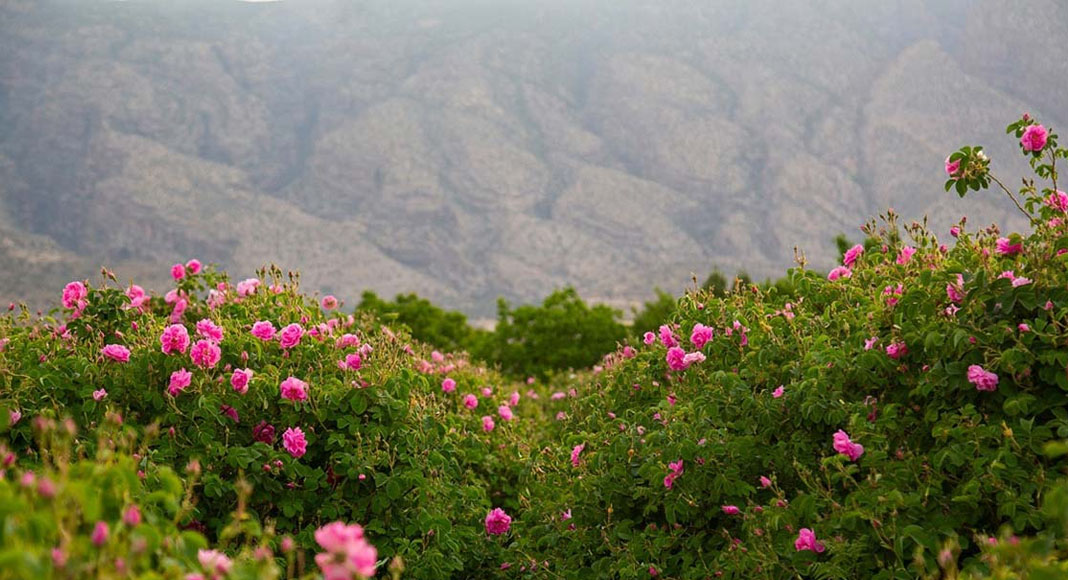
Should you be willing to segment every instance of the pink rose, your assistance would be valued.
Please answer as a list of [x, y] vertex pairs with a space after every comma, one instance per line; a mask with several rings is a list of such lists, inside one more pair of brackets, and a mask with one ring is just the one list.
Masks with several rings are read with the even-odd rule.
[[290, 376], [281, 383], [280, 388], [281, 398], [296, 401], [303, 401], [308, 398], [307, 393], [308, 384], [300, 379]]
[[275, 329], [273, 325], [270, 321], [258, 321], [252, 325], [251, 334], [260, 340], [267, 341], [271, 340], [275, 334]]
[[108, 344], [101, 350], [101, 354], [114, 361], [124, 363], [128, 362], [131, 354], [129, 349], [121, 345], [113, 344]]
[[174, 280], [180, 280], [185, 277], [186, 273], [185, 266], [179, 263], [173, 265], [171, 269], [171, 275]]
[[182, 325], [176, 323], [165, 328], [159, 339], [161, 344], [161, 351], [165, 354], [177, 353], [184, 354], [189, 346], [190, 338], [187, 329]]
[[478, 407], [478, 399], [475, 395], [471, 394], [466, 394], [463, 398], [463, 403], [466, 408], [472, 410]]
[[64, 289], [62, 295], [62, 303], [64, 308], [82, 310], [84, 307], [84, 302], [88, 294], [88, 290], [82, 282], [74, 281], [67, 284]]
[[170, 377], [167, 392], [173, 397], [177, 396], [181, 391], [190, 386], [191, 382], [192, 374], [184, 368], [173, 372]]
[[852, 461], [856, 461], [864, 452], [864, 447], [851, 441], [848, 435], [843, 430], [838, 430], [833, 437], [833, 447], [839, 453], [846, 456]]
[[984, 369], [978, 365], [970, 365], [967, 370], [967, 380], [976, 386], [976, 389], [980, 391], [996, 391], [999, 379], [997, 375]]
[[1025, 129], [1020, 141], [1022, 147], [1025, 152], [1039, 152], [1045, 147], [1048, 137], [1048, 131], [1040, 124], [1030, 125]]
[[288, 428], [283, 434], [283, 445], [286, 451], [296, 459], [306, 454], [307, 441], [303, 432], [298, 426], [297, 428]]
[[860, 244], [857, 244], [846, 251], [843, 258], [843, 265], [851, 268], [859, 257], [864, 253], [864, 246]]
[[501, 508], [495, 508], [486, 516], [485, 523], [486, 533], [492, 535], [499, 535], [507, 533], [510, 529], [511, 519]]
[[280, 345], [285, 349], [291, 348], [297, 345], [300, 341], [304, 334], [304, 330], [300, 324], [294, 323], [288, 325], [282, 329], [279, 335]]
[[456, 387], [456, 381], [451, 378], [445, 378], [441, 385], [442, 391], [446, 393], [451, 393], [455, 391]]
[[814, 532], [808, 528], [803, 528], [799, 530], [799, 535], [795, 542], [795, 550], [800, 551], [813, 551], [817, 553], [821, 553], [825, 550], [825, 546], [821, 543], [817, 541]]
[[247, 369], [235, 369], [232, 374], [230, 383], [234, 391], [242, 395], [247, 393], [248, 389], [248, 385], [254, 374], [252, 370], [245, 368]]
[[951, 161], [949, 156], [945, 161], [945, 171], [947, 175], [951, 177], [955, 177], [960, 168], [960, 160], [955, 161]]
[[195, 324], [198, 335], [216, 342], [221, 342], [223, 338], [223, 328], [217, 325], [209, 319], [202, 319]]
[[214, 342], [206, 339], [197, 341], [190, 349], [190, 358], [195, 365], [201, 368], [214, 368], [221, 359], [221, 348]]

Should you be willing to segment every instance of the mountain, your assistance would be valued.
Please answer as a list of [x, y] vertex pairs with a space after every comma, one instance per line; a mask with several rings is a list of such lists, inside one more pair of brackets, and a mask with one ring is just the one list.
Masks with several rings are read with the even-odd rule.
[[[945, 229], [964, 211], [955, 196], [943, 193], [941, 159], [962, 143], [990, 143], [994, 169], [1012, 180], [1023, 171], [1018, 155], [989, 129], [1029, 111], [1056, 128], [1066, 116], [1068, 95], [1057, 82], [1068, 74], [1068, 6], [1053, 0], [1006, 3], [993, 0], [795, 0], [714, 1], [666, 0], [290, 0], [252, 3], [233, 0], [0, 0], [0, 268], [0, 299], [44, 300], [33, 289], [54, 288], [107, 264], [121, 276], [166, 287], [158, 265], [196, 257], [248, 274], [268, 262], [303, 270], [305, 286], [354, 300], [365, 287], [386, 294], [410, 290], [477, 316], [491, 313], [496, 296], [530, 302], [569, 282], [585, 296], [620, 305], [647, 298], [654, 284], [675, 290], [715, 266], [760, 277], [781, 275], [799, 245], [813, 267], [828, 268], [835, 259], [834, 234], [862, 237], [856, 227], [888, 206], [910, 219], [925, 215]], [[988, 193], [969, 206], [969, 223], [1025, 228], [1006, 200]]]

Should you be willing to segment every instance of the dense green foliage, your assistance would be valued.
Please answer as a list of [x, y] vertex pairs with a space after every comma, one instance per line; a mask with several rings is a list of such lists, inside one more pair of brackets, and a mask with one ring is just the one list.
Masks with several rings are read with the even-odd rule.
[[546, 377], [549, 371], [586, 368], [598, 362], [603, 355], [615, 349], [618, 343], [626, 337], [627, 329], [619, 320], [621, 313], [605, 305], [588, 306], [573, 288], [568, 287], [552, 293], [539, 305], [524, 305], [513, 308], [503, 299], [498, 301], [498, 322], [490, 341], [479, 346], [474, 352], [475, 356], [498, 365], [503, 372], [513, 377], [530, 376]]
[[468, 325], [467, 318], [463, 313], [455, 311], [447, 311], [412, 293], [399, 295], [392, 301], [384, 300], [371, 291], [364, 291], [356, 312], [370, 312], [386, 323], [403, 325], [410, 333], [413, 338], [446, 351], [459, 352], [469, 349], [480, 341], [485, 332], [475, 329]]

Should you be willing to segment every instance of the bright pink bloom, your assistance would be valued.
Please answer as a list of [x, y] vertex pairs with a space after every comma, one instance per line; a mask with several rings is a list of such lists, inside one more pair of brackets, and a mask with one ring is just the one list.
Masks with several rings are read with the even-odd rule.
[[326, 580], [351, 580], [355, 577], [370, 578], [375, 574], [377, 551], [366, 539], [362, 528], [358, 525], [346, 525], [341, 522], [333, 522], [315, 531], [315, 539], [326, 552], [315, 555], [315, 560]]
[[964, 283], [962, 274], [956, 274], [956, 284], [947, 284], [946, 289], [947, 295], [951, 302], [958, 303], [964, 300], [964, 296], [963, 287]]
[[741, 513], [741, 510], [737, 506], [733, 505], [725, 505], [721, 506], [721, 510], [728, 515], [737, 515]]
[[713, 329], [700, 323], [696, 323], [693, 328], [690, 339], [692, 343], [697, 350], [701, 350], [705, 344], [713, 338]]
[[828, 277], [827, 277], [829, 281], [835, 281], [839, 279], [844, 279], [851, 278], [852, 274], [852, 270], [845, 266], [837, 266], [829, 272]]
[[494, 535], [498, 535], [506, 533], [510, 530], [511, 518], [501, 508], [495, 508], [485, 517], [485, 527], [487, 534]]
[[202, 270], [202, 265], [200, 261], [196, 259], [190, 259], [185, 265], [186, 270], [191, 274], [194, 275], [198, 274]]
[[506, 405], [500, 405], [498, 408], [498, 414], [502, 420], [511, 421], [514, 417], [513, 413], [510, 407]]
[[95, 526], [91, 536], [91, 540], [94, 545], [98, 547], [102, 546], [107, 541], [109, 534], [109, 528], [106, 522], [98, 521]]
[[456, 387], [456, 381], [451, 378], [445, 378], [442, 382], [441, 387], [443, 392], [447, 393], [451, 393], [455, 391]]
[[1045, 147], [1048, 137], [1048, 131], [1040, 124], [1034, 124], [1026, 127], [1020, 141], [1022, 147], [1025, 152], [1039, 152]]
[[1023, 247], [1022, 242], [1013, 244], [1009, 238], [1003, 238], [998, 238], [996, 242], [996, 249], [999, 254], [1004, 255], [1014, 255], [1020, 253]]
[[182, 354], [186, 352], [190, 342], [189, 333], [183, 325], [177, 324], [166, 327], [160, 337], [161, 351], [165, 354], [171, 354], [175, 352]]
[[185, 277], [186, 273], [185, 266], [179, 263], [173, 265], [171, 269], [171, 275], [174, 280], [179, 280]]
[[279, 334], [280, 345], [286, 350], [295, 346], [299, 343], [305, 332], [302, 326], [296, 323], [292, 323], [283, 328]]
[[669, 472], [663, 481], [664, 486], [669, 489], [673, 488], [674, 481], [684, 472], [684, 461], [681, 459], [676, 462], [669, 462], [668, 466]]
[[571, 462], [574, 467], [578, 467], [580, 463], [580, 455], [585, 447], [584, 443], [575, 446], [571, 452]]
[[667, 348], [675, 347], [678, 343], [671, 329], [668, 325], [661, 325], [659, 328], [659, 337], [662, 344]]
[[482, 416], [482, 422], [484, 431], [489, 432], [493, 431], [495, 427], [495, 423], [492, 416]]
[[864, 452], [864, 447], [851, 441], [849, 436], [842, 430], [838, 430], [833, 437], [833, 447], [837, 452], [846, 456], [852, 461], [856, 461]]
[[280, 384], [280, 393], [282, 398], [295, 401], [305, 401], [308, 397], [307, 392], [308, 384], [298, 378], [290, 376]]
[[472, 410], [478, 407], [478, 399], [475, 395], [471, 394], [466, 394], [463, 398], [463, 403], [466, 408]]
[[795, 550], [800, 551], [813, 551], [817, 553], [821, 553], [825, 550], [825, 546], [820, 542], [817, 541], [814, 532], [808, 528], [801, 528], [799, 531], [799, 535], [795, 542]]
[[513, 391], [509, 398], [508, 404], [511, 408], [517, 406], [520, 400], [520, 395], [517, 391]]
[[954, 177], [959, 170], [960, 166], [960, 160], [955, 161], [951, 161], [949, 156], [945, 161], [945, 171], [949, 177]]
[[247, 369], [235, 369], [232, 374], [230, 381], [230, 383], [234, 391], [242, 395], [248, 392], [248, 385], [254, 374], [252, 370], [245, 368]]
[[338, 348], [360, 347], [360, 340], [358, 336], [350, 333], [344, 334], [335, 341], [335, 346]]
[[652, 345], [656, 340], [656, 335], [650, 331], [646, 331], [643, 336], [643, 343], [647, 345]]
[[957, 226], [952, 226], [950, 229], [950, 233], [952, 237], [956, 238], [959, 237], [960, 232], [960, 228]]
[[1024, 323], [1020, 323], [1017, 327], [1018, 331], [1022, 333], [1030, 332], [1030, 328], [1028, 324]]
[[216, 366], [221, 358], [221, 349], [215, 342], [208, 340], [198, 340], [190, 349], [190, 357], [193, 363], [201, 368], [212, 368]]
[[871, 350], [875, 344], [879, 339], [878, 337], [874, 336], [865, 340], [864, 346], [864, 350]]
[[62, 295], [62, 303], [64, 308], [82, 310], [84, 307], [84, 302], [88, 295], [88, 291], [85, 285], [79, 281], [74, 281], [67, 284], [64, 289]]
[[273, 325], [270, 321], [258, 321], [252, 325], [251, 334], [260, 340], [267, 341], [271, 340], [275, 334], [275, 329]]
[[217, 325], [209, 319], [202, 319], [195, 324], [197, 334], [203, 337], [217, 342], [221, 342], [223, 338], [223, 328]]
[[283, 434], [283, 446], [290, 455], [296, 458], [303, 456], [306, 452], [307, 441], [303, 432], [299, 427], [295, 428], [288, 428]]
[[362, 359], [358, 353], [350, 353], [345, 356], [345, 359], [339, 361], [339, 367], [343, 370], [359, 370], [362, 366]]
[[784, 394], [784, 386], [780, 384], [772, 393], [773, 398], [781, 398]]
[[121, 345], [113, 344], [108, 344], [101, 350], [101, 354], [114, 361], [124, 363], [128, 362], [131, 354], [129, 349]]
[[768, 478], [765, 476], [760, 476], [759, 480], [762, 488], [767, 488], [771, 486], [772, 485], [772, 481]]
[[846, 251], [843, 257], [843, 265], [851, 268], [859, 257], [864, 253], [864, 246], [860, 244], [857, 244]]
[[126, 295], [130, 300], [129, 308], [140, 308], [149, 298], [142, 287], [133, 284], [126, 290]]
[[905, 246], [900, 250], [899, 254], [896, 259], [896, 263], [899, 265], [903, 265], [907, 264], [915, 253], [916, 249], [910, 246]]
[[1061, 190], [1057, 190], [1050, 193], [1045, 200], [1046, 205], [1055, 210], [1063, 212], [1068, 212], [1068, 194]]
[[98, 402], [104, 399], [107, 395], [107, 392], [104, 388], [93, 391], [92, 396], [94, 400]]
[[321, 307], [325, 310], [333, 310], [338, 306], [338, 302], [337, 298], [332, 295], [328, 295], [323, 297], [321, 301]]
[[978, 365], [970, 365], [967, 370], [967, 380], [976, 386], [976, 389], [980, 391], [996, 391], [999, 379], [995, 373], [987, 371]]
[[901, 342], [893, 342], [885, 347], [886, 352], [889, 357], [896, 360], [908, 354], [907, 344]]
[[250, 296], [256, 292], [258, 287], [261, 285], [261, 281], [256, 278], [250, 278], [237, 283], [236, 289], [239, 296], [244, 297]]
[[191, 382], [192, 374], [183, 368], [173, 372], [170, 377], [167, 391], [172, 397], [178, 395], [181, 391], [190, 386]]

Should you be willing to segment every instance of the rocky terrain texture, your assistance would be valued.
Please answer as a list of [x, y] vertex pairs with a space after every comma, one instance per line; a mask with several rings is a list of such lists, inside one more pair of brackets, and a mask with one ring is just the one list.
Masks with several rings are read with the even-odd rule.
[[[35, 293], [109, 265], [122, 277], [163, 284], [155, 265], [197, 257], [245, 274], [268, 262], [303, 269], [305, 286], [354, 300], [365, 287], [386, 295], [409, 290], [475, 315], [491, 314], [496, 296], [530, 302], [569, 282], [587, 297], [622, 305], [649, 297], [655, 284], [674, 291], [717, 266], [728, 273], [743, 269], [757, 279], [782, 274], [800, 244], [813, 266], [829, 268], [835, 258], [834, 234], [859, 239], [858, 225], [886, 208], [949, 227], [963, 212], [954, 195], [943, 193], [941, 159], [962, 143], [1006, 143], [989, 129], [1027, 109], [1058, 130], [1068, 118], [1068, 5], [1056, 0], [943, 0], [774, 0], [693, 2], [688, 0], [289, 0], [261, 4], [228, 0], [0, 0], [0, 299], [41, 300]], [[1025, 227], [1000, 196], [977, 196], [968, 223], [1000, 222], [1005, 230]], [[989, 150], [995, 171], [1010, 177], [1023, 171], [1007, 146]]]

